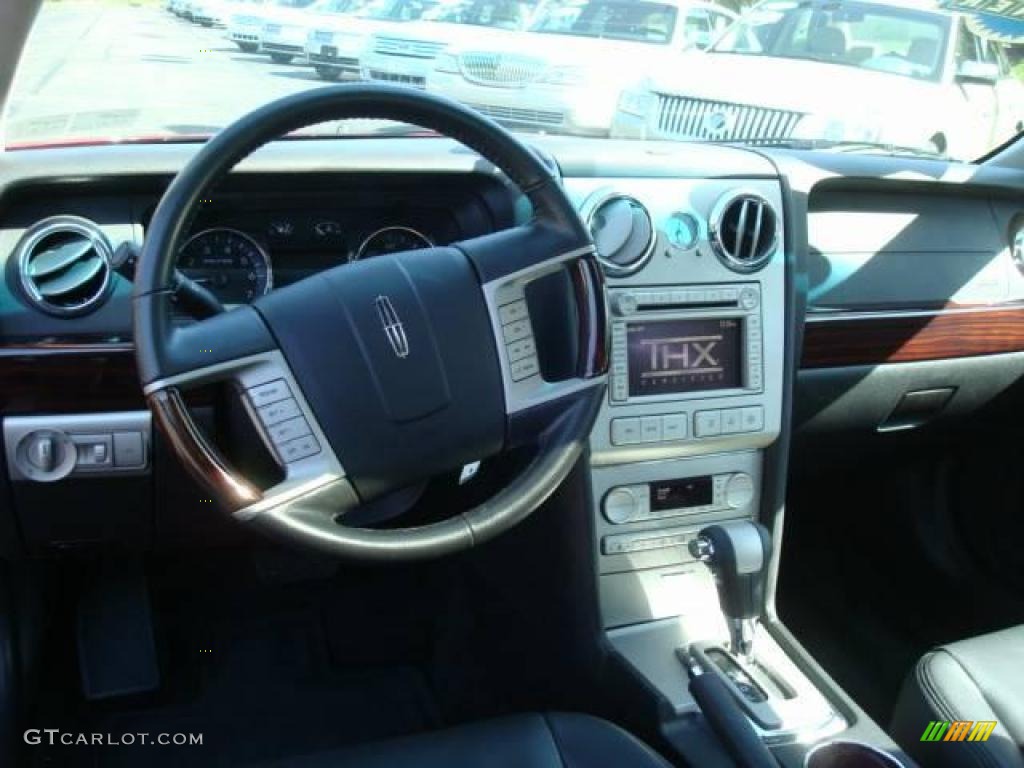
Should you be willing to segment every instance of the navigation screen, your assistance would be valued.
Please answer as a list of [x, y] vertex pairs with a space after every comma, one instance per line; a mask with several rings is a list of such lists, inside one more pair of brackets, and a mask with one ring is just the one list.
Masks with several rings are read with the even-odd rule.
[[627, 327], [629, 397], [691, 392], [704, 390], [738, 388], [742, 386], [741, 320], [732, 319], [700, 319], [670, 320], [631, 324]]

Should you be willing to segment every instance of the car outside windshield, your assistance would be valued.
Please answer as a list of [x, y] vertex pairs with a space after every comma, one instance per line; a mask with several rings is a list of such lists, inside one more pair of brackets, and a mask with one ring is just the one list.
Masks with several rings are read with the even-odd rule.
[[[1024, 21], [986, 0], [549, 0], [43, 0], [5, 105], [0, 143], [8, 149], [94, 143], [200, 141], [268, 101], [329, 83], [378, 82], [420, 88], [461, 102], [527, 138], [540, 134], [636, 141], [702, 142], [863, 153], [908, 154], [974, 161], [1016, 136], [1024, 127]], [[429, 135], [416, 127], [376, 120], [314, 125], [297, 132], [307, 137], [350, 135]]]
[[521, 30], [529, 25], [536, 7], [535, 3], [518, 0], [456, 0], [452, 2], [444, 2], [423, 14], [423, 20], [455, 24], [498, 28], [512, 30]]
[[768, 2], [739, 22], [709, 49], [713, 52], [757, 55], [806, 60], [865, 68], [936, 81], [941, 75], [943, 57], [947, 49], [953, 17], [901, 7], [850, 3], [818, 6], [809, 3], [796, 5], [790, 2]]
[[374, 0], [358, 10], [353, 15], [359, 18], [378, 20], [409, 21], [421, 18], [424, 14], [437, 5], [436, 0]]
[[655, 2], [620, 0], [599, 0], [594, 2], [553, 3], [546, 7], [537, 23], [532, 27], [532, 31], [540, 33], [555, 33], [586, 37], [668, 43], [671, 38], [679, 11], [677, 6]]

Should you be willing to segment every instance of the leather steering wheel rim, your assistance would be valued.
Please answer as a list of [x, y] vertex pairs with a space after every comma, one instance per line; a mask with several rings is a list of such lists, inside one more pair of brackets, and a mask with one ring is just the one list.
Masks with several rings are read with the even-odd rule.
[[[168, 187], [153, 216], [137, 268], [133, 300], [137, 365], [147, 401], [175, 454], [231, 515], [303, 545], [353, 559], [418, 559], [452, 553], [491, 539], [528, 516], [561, 484], [582, 453], [604, 395], [607, 366], [607, 322], [602, 279], [590, 237], [559, 182], [537, 155], [497, 124], [448, 99], [400, 87], [364, 84], [323, 87], [279, 99], [241, 118], [211, 138]], [[394, 255], [324, 271], [245, 306], [189, 326], [174, 325], [171, 312], [175, 258], [203, 194], [248, 155], [270, 141], [310, 124], [352, 118], [379, 118], [418, 125], [459, 141], [491, 162], [528, 197], [535, 215], [530, 224], [441, 248]], [[454, 436], [465, 430], [467, 446], [448, 444], [451, 457], [432, 456], [431, 445], [410, 447], [405, 469], [461, 461], [460, 451], [499, 451], [527, 441], [538, 446], [534, 458], [513, 481], [482, 505], [441, 521], [418, 527], [375, 529], [341, 525], [345, 512], [407, 478], [380, 472], [383, 454], [357, 458], [347, 429], [356, 415], [324, 396], [329, 384], [348, 385], [312, 369], [310, 345], [291, 329], [318, 312], [352, 332], [383, 400], [381, 414], [405, 406], [392, 394], [410, 392], [393, 371], [416, 371], [425, 383], [413, 394], [424, 403], [380, 427], [382, 437], [434, 435], [451, 421]], [[259, 489], [230, 466], [192, 421], [180, 392], [187, 387], [226, 379], [234, 382], [263, 436], [275, 434], [257, 397], [269, 389], [289, 393], [309, 431], [302, 446], [317, 453], [288, 460], [288, 445], [267, 441], [285, 471], [285, 480], [268, 490]], [[523, 378], [510, 347], [507, 309], [529, 313], [524, 295], [530, 283], [560, 270], [569, 277], [575, 302], [576, 340], [573, 377], [548, 383], [539, 372]], [[458, 321], [467, 329], [467, 346], [478, 345], [479, 372], [465, 373], [451, 363], [457, 353], [445, 346], [444, 330]], [[455, 391], [498, 388], [497, 398], [482, 397], [481, 427], [466, 420]], [[373, 330], [377, 315], [384, 321], [392, 298], [406, 321], [404, 357], [387, 327]], [[433, 299], [431, 282], [450, 274], [457, 312]], [[395, 354], [365, 352], [386, 338]], [[503, 402], [500, 437], [493, 403]], [[493, 348], [485, 349], [483, 322]], [[406, 450], [403, 440], [394, 443], [396, 454]]]

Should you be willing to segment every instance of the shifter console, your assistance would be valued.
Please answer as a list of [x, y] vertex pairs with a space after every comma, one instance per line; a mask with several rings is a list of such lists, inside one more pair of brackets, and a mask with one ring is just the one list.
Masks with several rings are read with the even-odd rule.
[[689, 544], [690, 553], [695, 558], [708, 564], [714, 574], [722, 609], [728, 623], [733, 653], [746, 657], [751, 657], [755, 625], [764, 601], [764, 592], [768, 563], [771, 553], [771, 539], [766, 527], [751, 521], [738, 521], [713, 525], [703, 529]]

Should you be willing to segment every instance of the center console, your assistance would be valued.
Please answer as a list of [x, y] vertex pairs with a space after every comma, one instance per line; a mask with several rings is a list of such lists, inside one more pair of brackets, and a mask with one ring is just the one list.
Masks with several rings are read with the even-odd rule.
[[607, 277], [612, 340], [609, 391], [590, 438], [590, 476], [594, 503], [593, 548], [597, 566], [601, 617], [608, 642], [678, 718], [701, 711], [689, 688], [693, 675], [708, 674], [720, 679], [763, 743], [814, 742], [845, 729], [846, 722], [766, 630], [752, 622], [740, 649], [740, 633], [724, 613], [713, 572], [701, 561], [700, 534], [710, 526], [733, 526], [762, 519], [766, 452], [781, 435], [784, 391], [786, 272], [781, 186], [775, 178], [572, 180], [567, 182], [592, 230]]

